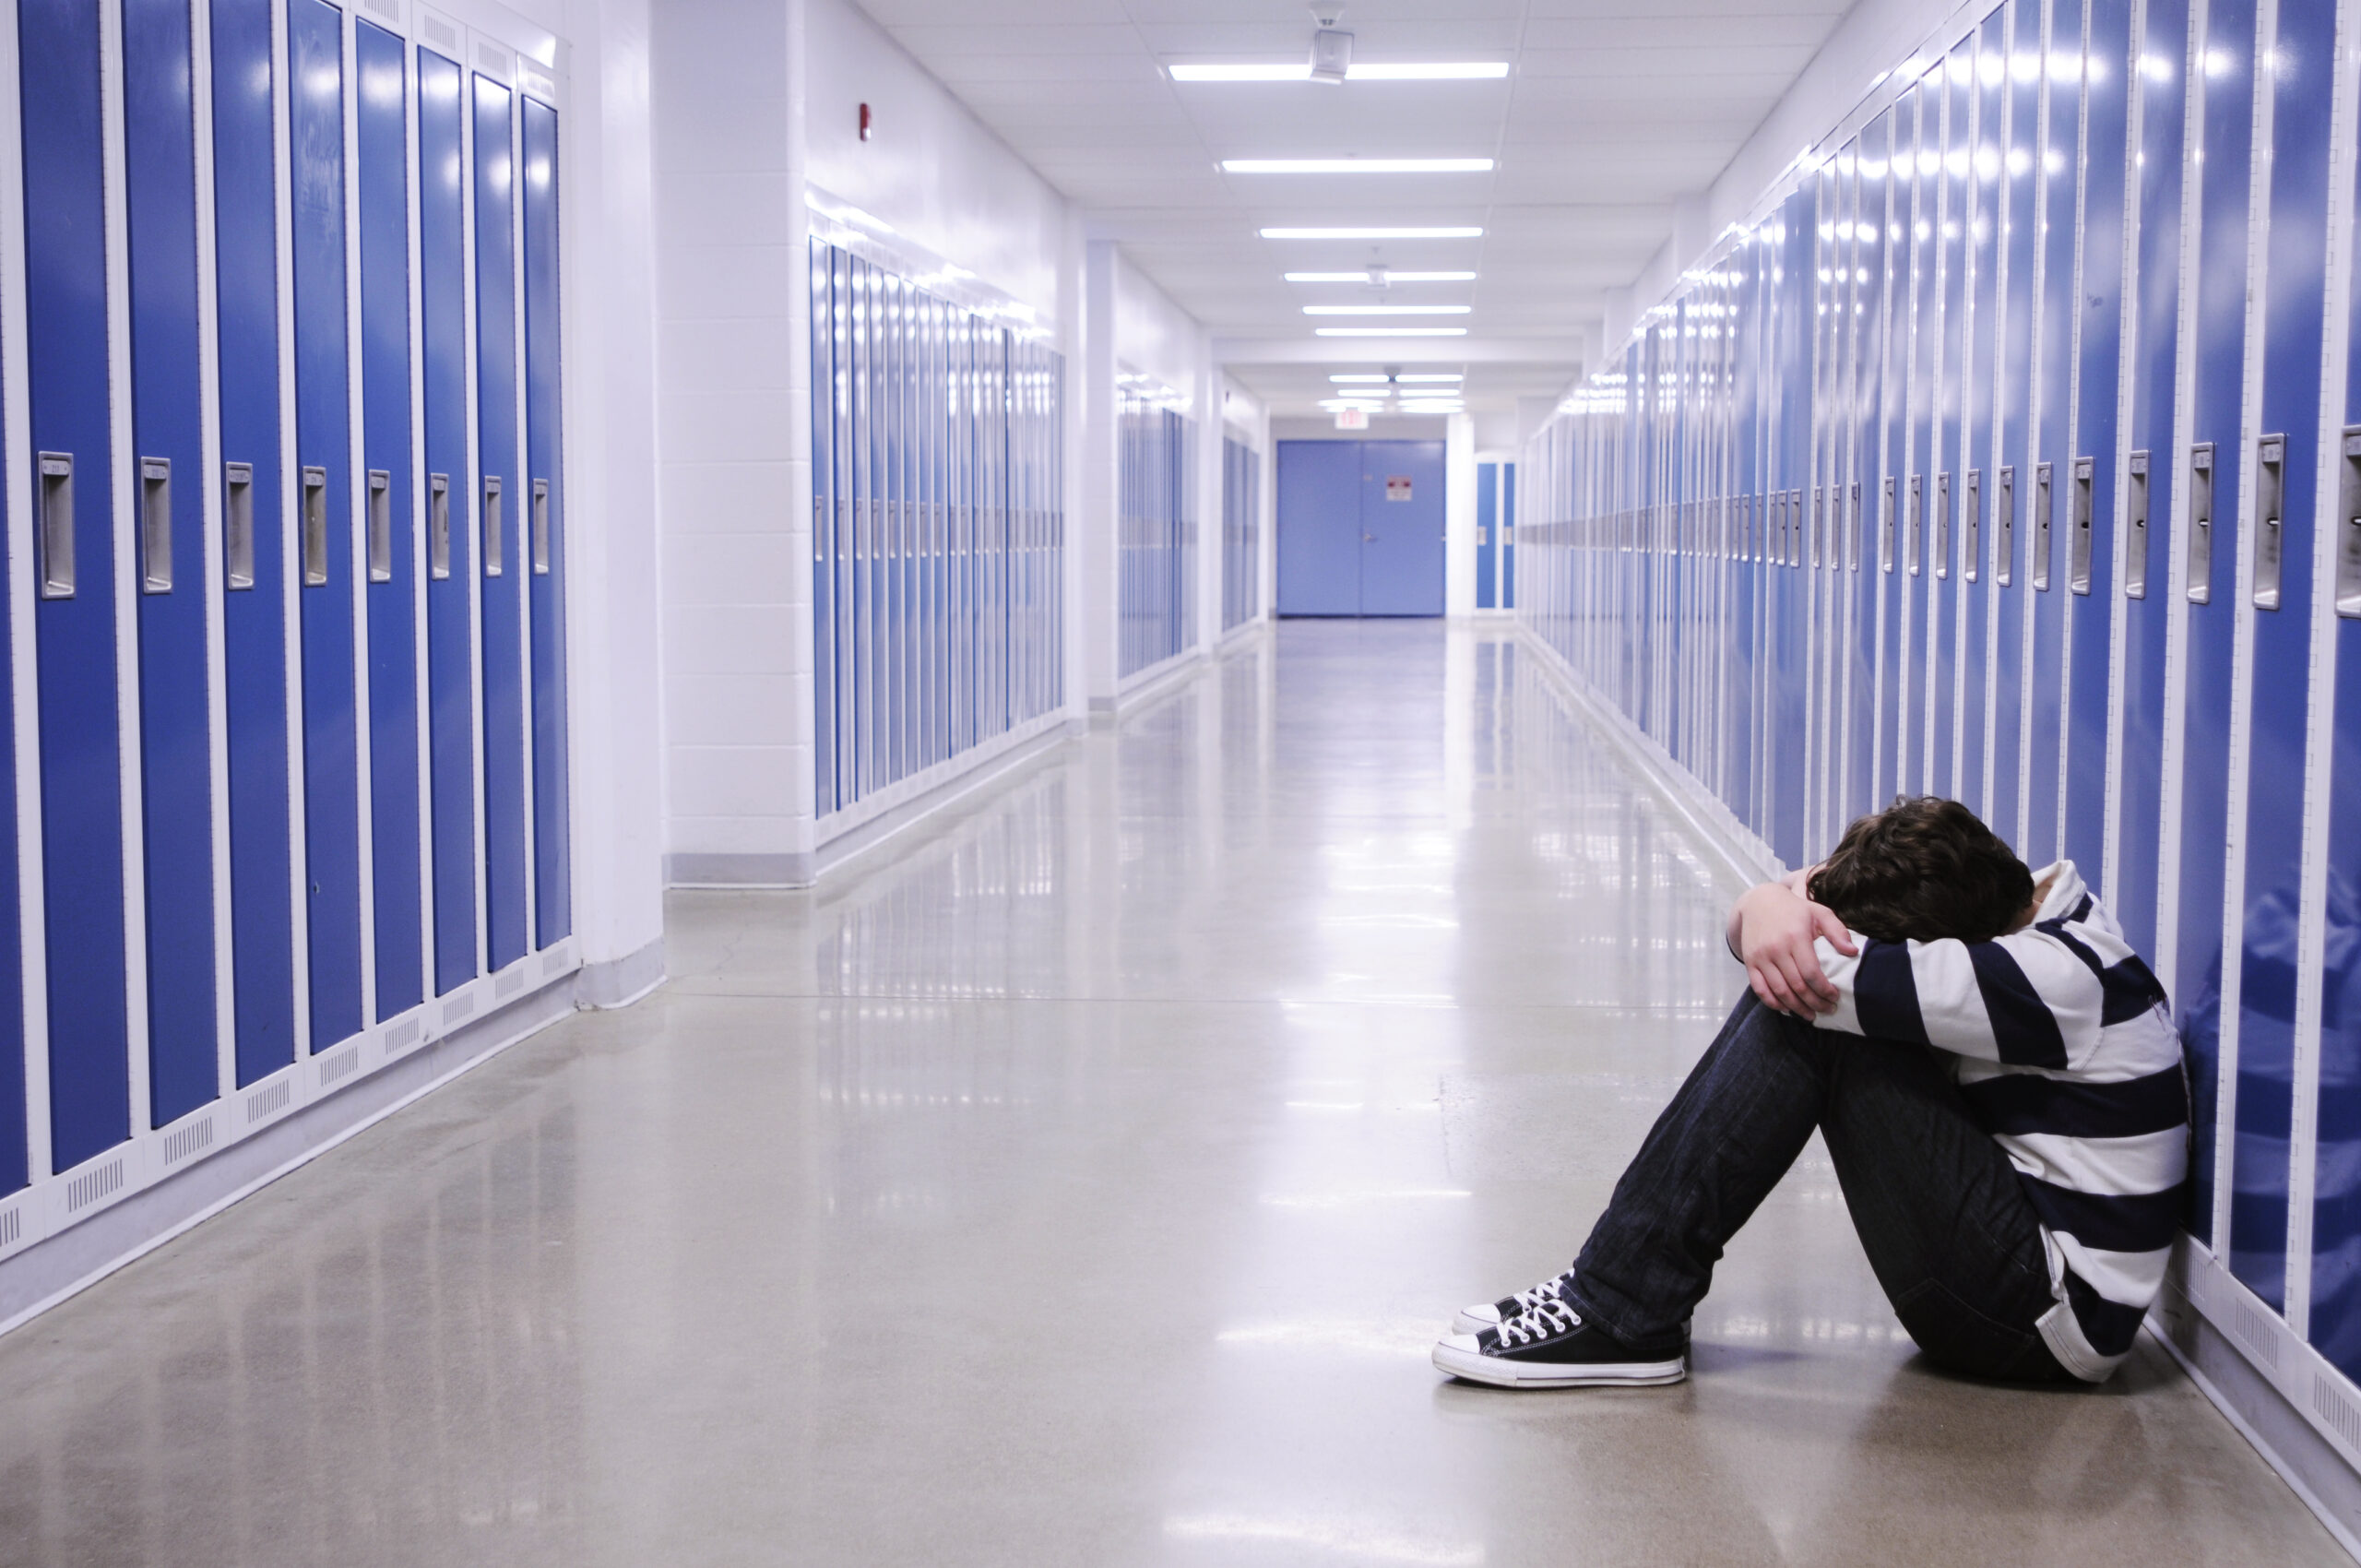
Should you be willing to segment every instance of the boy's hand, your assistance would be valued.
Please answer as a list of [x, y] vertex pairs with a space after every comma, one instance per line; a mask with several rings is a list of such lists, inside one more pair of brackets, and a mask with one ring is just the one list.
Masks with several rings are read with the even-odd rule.
[[1837, 950], [1850, 956], [1857, 951], [1844, 923], [1830, 909], [1805, 897], [1781, 883], [1761, 884], [1740, 898], [1731, 913], [1731, 946], [1746, 968], [1751, 990], [1768, 1006], [1800, 1017], [1834, 1012], [1839, 1001], [1839, 992], [1825, 975], [1813, 945], [1816, 938], [1825, 936]]

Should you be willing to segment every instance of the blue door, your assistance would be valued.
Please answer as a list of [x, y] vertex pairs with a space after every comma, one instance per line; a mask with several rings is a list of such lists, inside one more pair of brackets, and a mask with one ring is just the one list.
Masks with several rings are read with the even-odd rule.
[[1440, 441], [1361, 442], [1360, 507], [1359, 613], [1366, 616], [1434, 616], [1444, 612], [1444, 444]]
[[1280, 442], [1278, 477], [1279, 614], [1291, 616], [1424, 616], [1443, 614], [1444, 445], [1441, 441]]

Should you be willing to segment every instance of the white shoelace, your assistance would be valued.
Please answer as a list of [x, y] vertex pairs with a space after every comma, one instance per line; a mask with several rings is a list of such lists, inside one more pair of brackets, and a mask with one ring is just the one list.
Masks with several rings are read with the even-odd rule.
[[1503, 1322], [1499, 1331], [1499, 1346], [1503, 1348], [1511, 1348], [1549, 1338], [1579, 1328], [1583, 1322], [1579, 1314], [1562, 1301], [1554, 1298], [1537, 1302], [1519, 1316]]
[[1557, 1300], [1567, 1277], [1561, 1274], [1527, 1289], [1514, 1293], [1509, 1300], [1514, 1304], [1514, 1310], [1503, 1317], [1521, 1315], [1531, 1311], [1541, 1303]]

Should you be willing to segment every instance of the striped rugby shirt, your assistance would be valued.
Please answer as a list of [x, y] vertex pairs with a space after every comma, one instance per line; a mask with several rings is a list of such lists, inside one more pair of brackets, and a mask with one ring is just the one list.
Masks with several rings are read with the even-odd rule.
[[2189, 1110], [2181, 1051], [2162, 987], [2068, 860], [2035, 874], [2049, 883], [2031, 925], [1989, 942], [1887, 943], [1856, 936], [1858, 956], [1847, 958], [1821, 939], [1816, 950], [1841, 999], [1836, 1011], [1815, 1018], [1820, 1028], [1928, 1045], [1949, 1053], [1972, 1113], [2009, 1155], [2042, 1226], [2057, 1304], [2038, 1324], [2045, 1340], [2063, 1368], [2087, 1382], [2104, 1381], [2125, 1356], [2162, 1282], [2179, 1218], [2189, 1156]]

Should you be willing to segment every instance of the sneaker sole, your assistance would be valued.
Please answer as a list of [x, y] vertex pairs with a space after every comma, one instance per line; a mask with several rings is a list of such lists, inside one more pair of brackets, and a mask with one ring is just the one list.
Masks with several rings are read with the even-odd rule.
[[1608, 1386], [1661, 1386], [1683, 1382], [1688, 1374], [1685, 1358], [1655, 1361], [1592, 1365], [1560, 1365], [1507, 1360], [1439, 1343], [1431, 1357], [1436, 1369], [1460, 1379], [1510, 1389], [1539, 1389]]

